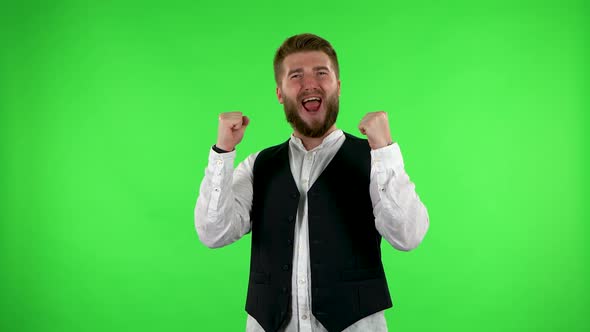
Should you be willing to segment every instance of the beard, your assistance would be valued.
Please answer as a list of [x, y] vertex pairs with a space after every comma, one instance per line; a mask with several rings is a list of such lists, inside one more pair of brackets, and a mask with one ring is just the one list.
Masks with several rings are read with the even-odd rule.
[[334, 94], [327, 98], [322, 98], [322, 106], [324, 106], [326, 111], [325, 117], [323, 121], [314, 121], [310, 124], [306, 123], [301, 117], [298, 110], [299, 110], [300, 106], [295, 100], [285, 97], [284, 108], [287, 121], [291, 124], [292, 128], [302, 135], [306, 137], [314, 138], [323, 137], [326, 133], [335, 123], [339, 112], [339, 98], [337, 94]]

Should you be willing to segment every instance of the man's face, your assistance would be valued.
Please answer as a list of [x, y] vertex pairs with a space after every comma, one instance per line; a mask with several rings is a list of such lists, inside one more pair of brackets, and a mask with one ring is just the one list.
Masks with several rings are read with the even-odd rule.
[[295, 131], [306, 137], [322, 137], [335, 123], [339, 109], [340, 84], [328, 55], [320, 51], [306, 51], [288, 55], [283, 61], [280, 86], [277, 87], [277, 97], [284, 108], [287, 119]]

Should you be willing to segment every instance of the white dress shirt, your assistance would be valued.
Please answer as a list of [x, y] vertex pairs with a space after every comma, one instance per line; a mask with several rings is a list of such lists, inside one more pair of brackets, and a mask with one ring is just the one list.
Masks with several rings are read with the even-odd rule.
[[[221, 247], [232, 243], [251, 231], [250, 215], [253, 195], [253, 168], [258, 152], [250, 155], [234, 169], [235, 151], [220, 154], [211, 150], [194, 212], [196, 230], [202, 243], [211, 248]], [[383, 238], [398, 250], [408, 251], [418, 246], [422, 240], [429, 226], [428, 212], [415, 191], [415, 187], [405, 172], [401, 152], [397, 143], [371, 151], [370, 195], [372, 202], [376, 228]], [[307, 331], [317, 332], [326, 330], [311, 312], [311, 276], [309, 259], [308, 213], [307, 192], [329, 163], [347, 138], [341, 130], [336, 130], [325, 138], [321, 144], [308, 152], [299, 138], [292, 136], [289, 142], [289, 152], [290, 166], [294, 180], [301, 194], [297, 214], [294, 237], [291, 317], [281, 330], [286, 332]], [[388, 331], [382, 310], [362, 319], [345, 329], [346, 332], [375, 331]], [[255, 319], [248, 314], [246, 325], [246, 332], [260, 332], [264, 331]]]

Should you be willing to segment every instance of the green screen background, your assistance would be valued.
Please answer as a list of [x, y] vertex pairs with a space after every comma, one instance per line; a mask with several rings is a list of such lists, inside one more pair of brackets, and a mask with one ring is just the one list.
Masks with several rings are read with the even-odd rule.
[[394, 138], [400, 145], [409, 174], [429, 212], [431, 227], [422, 245], [412, 252], [400, 252], [383, 243], [383, 258], [395, 307], [385, 312], [390, 331], [587, 331], [590, 327], [588, 192], [589, 30], [589, 7], [585, 1], [498, 1], [337, 2], [280, 2], [110, 1], [96, 2], [50, 1], [3, 3], [0, 12], [0, 331], [240, 331], [245, 329], [245, 301], [249, 261], [250, 235], [223, 249], [210, 250], [199, 242], [193, 224], [193, 210], [210, 148], [216, 138], [217, 114], [239, 109], [252, 119], [243, 142], [238, 148], [238, 162], [254, 151], [286, 140], [291, 132], [274, 92], [272, 57], [285, 37], [309, 31], [329, 39], [339, 53], [342, 87], [339, 127], [358, 136], [357, 124], [367, 111], [387, 110]]

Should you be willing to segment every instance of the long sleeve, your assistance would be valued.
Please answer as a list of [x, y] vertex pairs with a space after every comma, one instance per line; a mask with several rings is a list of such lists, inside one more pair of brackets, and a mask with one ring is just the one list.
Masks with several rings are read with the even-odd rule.
[[195, 227], [201, 242], [208, 247], [213, 248], [223, 247], [236, 241], [251, 231], [250, 214], [253, 194], [252, 183], [253, 179], [252, 166], [257, 154], [251, 155], [234, 169], [235, 151], [221, 154], [211, 150], [209, 155], [208, 164], [200, 188], [194, 212]]
[[417, 247], [422, 241], [429, 227], [428, 211], [415, 191], [415, 185], [410, 180], [408, 175], [405, 171], [402, 157], [399, 145], [396, 143], [383, 148], [371, 151], [372, 164], [371, 169], [370, 191], [377, 230], [392, 246], [399, 250], [408, 251]]

